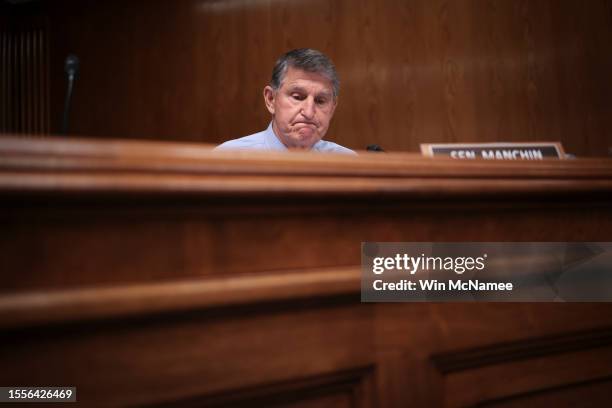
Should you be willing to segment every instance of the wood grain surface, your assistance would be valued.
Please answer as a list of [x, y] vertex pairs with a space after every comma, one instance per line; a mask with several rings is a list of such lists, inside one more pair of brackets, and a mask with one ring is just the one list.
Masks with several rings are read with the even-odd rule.
[[216, 152], [194, 143], [22, 137], [0, 137], [0, 363], [0, 383], [18, 386], [76, 385], [78, 401], [85, 406], [216, 407], [343, 407], [546, 406], [606, 405], [612, 376], [612, 316], [610, 303], [360, 303], [360, 242], [612, 241], [612, 163], [606, 159], [549, 160], [540, 162], [466, 161], [424, 158], [409, 154], [362, 153], [356, 157], [328, 155]]
[[340, 101], [328, 138], [356, 150], [375, 142], [390, 151], [417, 151], [420, 142], [561, 141], [568, 152], [583, 156], [608, 156], [611, 143], [612, 54], [608, 50], [612, 37], [612, 4], [611, 0], [577, 1], [397, 0], [366, 1], [362, 0], [248, 0], [105, 1], [58, 0], [43, 2], [42, 7], [49, 20], [51, 48], [51, 84], [53, 131], [59, 131], [65, 88], [63, 61], [69, 52], [80, 56], [82, 72], [75, 89], [71, 133], [87, 136], [167, 139], [217, 143], [263, 130], [270, 120], [261, 94], [277, 56], [290, 49], [300, 47], [318, 48], [335, 60], [342, 82]]

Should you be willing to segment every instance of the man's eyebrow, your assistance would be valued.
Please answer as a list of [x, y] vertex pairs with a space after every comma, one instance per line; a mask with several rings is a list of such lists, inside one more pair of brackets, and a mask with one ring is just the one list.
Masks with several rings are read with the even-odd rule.
[[298, 85], [292, 85], [288, 87], [289, 92], [300, 92], [304, 93], [307, 91], [302, 86]]
[[[290, 85], [287, 89], [289, 93], [299, 92], [305, 94], [309, 92], [303, 87], [299, 85]], [[318, 97], [322, 97], [330, 99], [332, 99], [333, 92], [326, 90], [324, 90], [319, 92], [314, 96]]]

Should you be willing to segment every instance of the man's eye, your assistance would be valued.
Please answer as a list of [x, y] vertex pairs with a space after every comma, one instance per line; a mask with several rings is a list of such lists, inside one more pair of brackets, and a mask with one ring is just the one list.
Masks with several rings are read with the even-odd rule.
[[292, 97], [295, 99], [299, 100], [303, 100], [306, 98], [303, 95], [299, 94], [292, 94]]
[[327, 103], [327, 99], [323, 98], [317, 98], [316, 101], [317, 104], [322, 105]]

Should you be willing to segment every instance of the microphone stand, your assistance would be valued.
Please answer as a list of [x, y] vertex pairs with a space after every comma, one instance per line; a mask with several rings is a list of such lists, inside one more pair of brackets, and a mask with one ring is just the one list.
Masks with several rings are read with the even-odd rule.
[[68, 76], [68, 80], [66, 97], [65, 102], [62, 129], [62, 134], [68, 135], [69, 114], [72, 96], [74, 85], [75, 80], [78, 74], [79, 68], [79, 58], [73, 55], [69, 55], [66, 59], [65, 64], [65, 71]]
[[75, 76], [74, 73], [68, 73], [68, 81], [66, 97], [65, 101], [64, 110], [62, 130], [62, 134], [67, 135], [68, 131], [69, 115], [69, 111], [71, 102]]

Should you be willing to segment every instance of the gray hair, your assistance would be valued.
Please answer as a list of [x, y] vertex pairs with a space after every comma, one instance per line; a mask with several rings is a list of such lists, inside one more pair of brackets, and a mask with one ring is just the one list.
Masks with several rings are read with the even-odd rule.
[[316, 73], [320, 74], [326, 77], [332, 82], [334, 99], [339, 93], [340, 82], [335, 67], [330, 59], [325, 55], [319, 51], [307, 48], [293, 49], [281, 56], [277, 61], [274, 67], [270, 84], [274, 90], [278, 90], [281, 86], [287, 71], [288, 67], [298, 68], [307, 72]]

